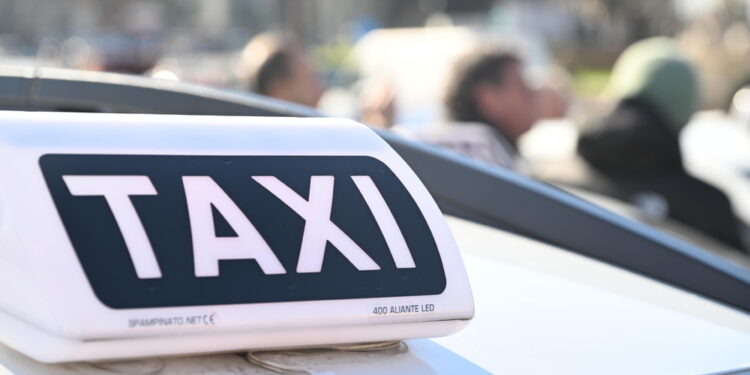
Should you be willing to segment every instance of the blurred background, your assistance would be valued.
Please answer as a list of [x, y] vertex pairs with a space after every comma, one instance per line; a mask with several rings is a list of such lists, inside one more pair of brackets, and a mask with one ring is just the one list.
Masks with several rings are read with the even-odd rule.
[[[360, 43], [389, 44], [385, 41], [368, 41], [373, 31], [403, 28], [465, 28], [484, 37], [505, 38], [521, 47], [531, 67], [556, 63], [571, 73], [573, 91], [584, 99], [596, 96], [603, 88], [610, 70], [619, 53], [635, 41], [651, 36], [666, 35], [678, 38], [705, 72], [704, 108], [727, 108], [732, 90], [750, 80], [750, 68], [747, 59], [750, 49], [750, 3], [745, 0], [664, 0], [660, 1], [568, 0], [495, 1], [425, 0], [414, 1], [380, 0], [347, 1], [343, 0], [213, 0], [122, 1], [110, 0], [0, 0], [0, 50], [5, 64], [17, 63], [143, 73], [160, 63], [178, 79], [231, 87], [236, 79], [228, 68], [251, 37], [267, 30], [289, 30], [310, 52], [327, 87], [344, 84], [368, 65], [368, 56], [356, 58], [351, 55]], [[424, 43], [433, 43], [445, 48], [461, 48], [439, 43], [445, 35], [423, 36]], [[390, 55], [377, 58], [396, 65], [411, 57]]]
[[[542, 180], [626, 215], [668, 231], [749, 267], [750, 213], [750, 0], [528, 0], [522, 1], [470, 0], [163, 0], [0, 0], [0, 64], [116, 72], [262, 94], [318, 108], [324, 115], [348, 117]], [[463, 105], [480, 112], [477, 116], [463, 118], [455, 112]], [[455, 126], [466, 122], [483, 124], [479, 126]]]
[[[497, 1], [423, 0], [416, 1], [378, 0], [349, 1], [343, 0], [213, 0], [122, 1], [110, 0], [0, 0], [0, 50], [4, 64], [29, 64], [142, 73], [156, 66], [169, 71], [178, 79], [220, 86], [232, 86], [237, 78], [229, 68], [249, 39], [266, 30], [288, 30], [310, 51], [326, 87], [342, 85], [364, 70], [373, 70], [373, 57], [385, 69], [408, 63], [409, 58], [393, 44], [388, 50], [364, 52], [378, 56], [352, 56], [359, 45], [370, 43], [375, 48], [388, 43], [386, 34], [375, 38], [373, 31], [411, 28], [415, 34], [403, 33], [439, 49], [470, 48], [457, 40], [462, 30], [443, 30], [445, 34], [419, 36], [416, 31], [432, 28], [465, 28], [480, 37], [504, 38], [522, 48], [529, 68], [557, 64], [571, 73], [571, 90], [582, 98], [595, 97], [604, 86], [613, 63], [621, 51], [634, 42], [650, 36], [666, 35], [678, 38], [704, 71], [704, 108], [727, 108], [732, 90], [750, 80], [750, 65], [746, 62], [750, 49], [750, 3], [745, 0], [664, 0], [660, 1], [568, 0]], [[440, 43], [446, 37], [456, 46]], [[462, 51], [440, 51], [446, 55]], [[394, 51], [400, 55], [381, 56]]]

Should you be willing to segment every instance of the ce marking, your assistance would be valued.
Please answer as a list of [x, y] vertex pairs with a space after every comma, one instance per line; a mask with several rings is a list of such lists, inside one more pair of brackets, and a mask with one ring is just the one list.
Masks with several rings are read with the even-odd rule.
[[202, 321], [204, 325], [214, 325], [216, 324], [214, 318], [216, 314], [214, 311], [214, 313], [202, 315]]

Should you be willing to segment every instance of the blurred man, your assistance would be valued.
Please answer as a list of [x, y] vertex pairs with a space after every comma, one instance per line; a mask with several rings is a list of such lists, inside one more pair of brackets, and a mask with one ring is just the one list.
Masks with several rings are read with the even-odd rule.
[[448, 116], [453, 123], [441, 127], [432, 134], [422, 137], [425, 141], [449, 148], [477, 159], [517, 171], [525, 171], [516, 148], [516, 143], [521, 135], [528, 131], [537, 119], [534, 93], [529, 88], [522, 75], [522, 64], [519, 58], [512, 54], [500, 51], [483, 51], [470, 54], [458, 62], [446, 95], [446, 103]]
[[582, 186], [636, 205], [643, 208], [661, 207], [655, 213], [682, 222], [735, 248], [744, 248], [743, 235], [744, 226], [734, 214], [728, 198], [719, 190], [689, 175], [683, 166], [679, 140], [679, 132], [688, 122], [698, 105], [698, 87], [696, 74], [675, 43], [666, 38], [653, 38], [636, 43], [627, 49], [615, 63], [608, 91], [619, 100], [610, 113], [592, 122], [581, 131], [577, 148], [579, 154], [591, 171], [586, 178], [577, 183]]
[[515, 145], [519, 137], [530, 129], [537, 118], [533, 92], [529, 88], [523, 78], [521, 60], [514, 55], [502, 52], [481, 52], [467, 57], [459, 62], [446, 99], [450, 118], [455, 121], [481, 123], [488, 125], [497, 130], [506, 140]]
[[312, 63], [305, 53], [301, 45], [291, 37], [277, 33], [263, 33], [251, 40], [244, 49], [237, 66], [237, 73], [246, 86], [248, 90], [263, 95], [315, 108], [322, 93], [322, 89]]

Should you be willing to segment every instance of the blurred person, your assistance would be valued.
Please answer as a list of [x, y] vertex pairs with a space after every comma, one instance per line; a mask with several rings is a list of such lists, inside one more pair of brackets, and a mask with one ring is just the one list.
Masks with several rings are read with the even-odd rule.
[[294, 38], [284, 34], [272, 32], [267, 32], [254, 37], [242, 51], [237, 67], [237, 73], [246, 86], [247, 90], [266, 96], [312, 107], [316, 107], [322, 94], [321, 86], [312, 63], [302, 47]]
[[394, 125], [396, 116], [396, 92], [394, 83], [388, 79], [382, 78], [374, 80], [365, 84], [359, 98], [359, 120], [364, 123], [371, 126], [383, 129], [391, 128]]
[[560, 92], [549, 86], [542, 86], [536, 90], [538, 113], [540, 119], [549, 119], [564, 118], [567, 112], [568, 103], [564, 96]]
[[513, 53], [497, 50], [484, 50], [471, 53], [458, 61], [446, 95], [447, 114], [452, 123], [440, 127], [435, 131], [420, 137], [424, 141], [448, 148], [486, 162], [520, 172], [525, 172], [526, 168], [517, 151], [516, 144], [520, 136], [527, 132], [537, 119], [535, 96], [523, 78], [521, 59]]
[[651, 211], [651, 216], [665, 216], [686, 224], [734, 248], [742, 249], [747, 247], [743, 235], [745, 226], [735, 215], [729, 200], [720, 190], [689, 175], [684, 168], [678, 135], [698, 106], [698, 81], [693, 67], [684, 57], [677, 45], [668, 38], [653, 38], [635, 43], [624, 51], [615, 64], [607, 91], [618, 99], [617, 103], [608, 114], [589, 123], [581, 131], [576, 150], [590, 171], [578, 185], [634, 204], [640, 208]]
[[459, 61], [446, 98], [449, 117], [455, 121], [463, 123], [479, 123], [487, 125], [498, 131], [500, 136], [514, 146], [521, 135], [529, 130], [537, 118], [535, 95], [524, 80], [522, 63], [519, 57], [507, 52], [489, 51], [470, 55]]
[[555, 119], [564, 118], [572, 101], [571, 78], [569, 73], [562, 67], [558, 65], [552, 65], [534, 69], [532, 74], [537, 82], [535, 86], [537, 115], [539, 119]]
[[103, 70], [112, 72], [141, 75], [150, 71], [161, 58], [163, 50], [163, 39], [158, 33], [154, 32], [135, 33], [133, 32], [127, 32], [123, 33], [102, 34], [95, 45], [94, 51], [99, 53], [101, 60]]

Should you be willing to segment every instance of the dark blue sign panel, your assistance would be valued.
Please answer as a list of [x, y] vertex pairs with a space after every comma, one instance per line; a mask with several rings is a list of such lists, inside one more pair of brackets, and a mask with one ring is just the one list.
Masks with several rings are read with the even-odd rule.
[[40, 158], [40, 166], [74, 250], [97, 297], [106, 305], [115, 309], [132, 308], [277, 302], [428, 295], [441, 294], [446, 284], [442, 262], [430, 229], [411, 195], [385, 164], [373, 158], [361, 156], [224, 156], [94, 155], [49, 154]]

